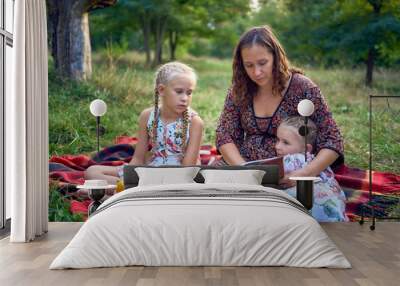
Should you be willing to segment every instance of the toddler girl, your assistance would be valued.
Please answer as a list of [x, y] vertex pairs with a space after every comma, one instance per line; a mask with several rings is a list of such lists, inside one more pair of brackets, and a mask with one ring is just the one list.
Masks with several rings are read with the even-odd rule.
[[[317, 130], [316, 125], [310, 120], [308, 120], [307, 149], [307, 163], [304, 155], [305, 147], [305, 138], [299, 134], [299, 129], [304, 123], [303, 117], [289, 117], [282, 121], [277, 130], [277, 141], [275, 146], [276, 152], [278, 156], [283, 156], [284, 168], [285, 174], [301, 169], [311, 161], [314, 157], [312, 153], [314, 143], [315, 143]], [[334, 177], [333, 171], [329, 167], [319, 174], [320, 181], [314, 183], [314, 192], [313, 197], [314, 201], [312, 211], [313, 217], [319, 221], [324, 222], [349, 221], [345, 213], [345, 194]], [[285, 192], [296, 198], [296, 187], [292, 187], [284, 190]]]

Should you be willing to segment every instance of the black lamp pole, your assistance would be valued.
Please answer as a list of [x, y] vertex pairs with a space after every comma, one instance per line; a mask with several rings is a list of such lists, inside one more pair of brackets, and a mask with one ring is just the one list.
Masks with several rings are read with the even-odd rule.
[[[313, 180], [306, 180], [302, 179], [304, 180], [297, 180], [296, 183], [296, 198], [304, 205], [306, 209], [310, 210], [312, 208], [313, 204], [313, 184], [314, 184]], [[305, 141], [304, 149], [305, 163], [307, 163], [307, 144], [308, 126], [307, 128], [308, 120], [308, 116], [303, 116], [304, 118], [304, 125], [299, 128], [299, 134], [304, 137], [304, 143]]]
[[99, 145], [100, 129], [100, 116], [96, 116], [96, 127], [97, 143], [97, 151], [99, 154], [99, 149], [100, 149]]
[[105, 114], [107, 110], [107, 106], [105, 102], [103, 100], [99, 99], [95, 99], [90, 103], [90, 107], [89, 108], [92, 115], [96, 117], [96, 127], [97, 147], [97, 152], [101, 151], [100, 150], [100, 136], [104, 134], [104, 129], [100, 124], [100, 117], [104, 115]]
[[[318, 178], [315, 177], [295, 177], [291, 179], [296, 180], [296, 196], [297, 200], [301, 202], [307, 210], [311, 210], [313, 205], [313, 190], [314, 180]], [[304, 117], [304, 125], [301, 126], [298, 131], [300, 135], [304, 137], [304, 149], [305, 163], [307, 163], [307, 136], [309, 132], [308, 127], [308, 118], [314, 111], [314, 104], [310, 100], [306, 99], [301, 101], [298, 105], [298, 111], [300, 115]]]
[[304, 133], [303, 137], [304, 135], [305, 149], [305, 154], [304, 152], [305, 158], [305, 163], [307, 163], [307, 140], [308, 130], [307, 126], [308, 122], [308, 118], [306, 115], [304, 118]]
[[305, 164], [307, 161], [307, 143], [308, 127], [307, 128], [308, 120], [308, 116], [304, 116], [304, 125], [299, 128], [299, 134], [304, 137], [305, 146], [304, 150], [305, 160]]

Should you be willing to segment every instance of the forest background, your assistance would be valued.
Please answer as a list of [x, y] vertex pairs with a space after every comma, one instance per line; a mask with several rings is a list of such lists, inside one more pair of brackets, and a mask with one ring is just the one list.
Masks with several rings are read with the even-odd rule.
[[[198, 87], [194, 94], [192, 107], [196, 109], [205, 121], [205, 131], [204, 144], [214, 144], [216, 124], [231, 80], [231, 60], [234, 47], [240, 35], [250, 27], [267, 24], [273, 28], [284, 47], [292, 64], [304, 70], [305, 74], [319, 85], [344, 136], [346, 164], [362, 168], [368, 168], [369, 135], [368, 122], [368, 95], [400, 95], [400, 6], [398, 0], [342, 0], [338, 1], [284, 0], [255, 1], [241, 0], [224, 1], [212, 0], [83, 0], [66, 1], [47, 0], [49, 50], [51, 55], [49, 62], [49, 133], [50, 155], [79, 154], [91, 154], [96, 151], [96, 132], [95, 118], [89, 113], [89, 103], [98, 97], [108, 104], [108, 111], [101, 119], [106, 132], [101, 138], [101, 147], [112, 145], [116, 136], [121, 135], [135, 136], [137, 129], [137, 119], [141, 110], [153, 105], [153, 79], [156, 66], [171, 60], [178, 60], [192, 65], [199, 74]], [[400, 173], [400, 99], [375, 99], [373, 109], [373, 137], [374, 169]]]
[[[199, 77], [198, 86], [194, 94], [192, 106], [201, 116], [205, 123], [204, 144], [215, 145], [215, 129], [231, 79], [231, 67], [233, 50], [241, 34], [253, 26], [270, 25], [283, 45], [292, 64], [304, 71], [306, 75], [319, 85], [342, 132], [345, 144], [345, 160], [347, 165], [364, 169], [368, 169], [369, 135], [369, 95], [394, 96], [398, 98], [373, 100], [372, 135], [373, 169], [400, 174], [400, 5], [398, 0], [233, 0], [227, 1], [205, 0], [46, 0], [49, 50], [49, 138], [50, 156], [85, 154], [91, 156], [96, 152], [96, 121], [89, 111], [89, 103], [96, 98], [104, 100], [109, 108], [100, 121], [106, 130], [100, 141], [101, 147], [113, 145], [118, 135], [136, 136], [137, 119], [142, 109], [153, 105], [153, 79], [156, 68], [167, 61], [178, 60], [189, 64], [195, 68]], [[83, 216], [70, 214], [69, 198], [58, 191], [56, 186], [50, 185], [49, 221], [81, 221]]]

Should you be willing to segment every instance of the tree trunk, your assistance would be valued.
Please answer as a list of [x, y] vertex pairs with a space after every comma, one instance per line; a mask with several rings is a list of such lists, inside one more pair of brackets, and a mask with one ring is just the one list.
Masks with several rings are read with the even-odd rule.
[[169, 38], [170, 56], [170, 60], [173, 61], [177, 58], [176, 57], [175, 52], [176, 54], [176, 49], [178, 41], [178, 33], [179, 32], [170, 30], [169, 33]]
[[68, 68], [71, 76], [74, 79], [81, 80], [90, 78], [92, 73], [91, 58], [91, 49], [89, 27], [89, 15], [87, 11], [85, 13], [78, 15], [72, 17], [70, 25], [70, 32], [69, 36], [76, 39], [70, 44], [70, 61], [65, 65], [70, 64]]
[[76, 80], [80, 80], [89, 78], [91, 74], [91, 53], [88, 18], [88, 14], [84, 9], [83, 1], [66, 1], [48, 0], [49, 14], [48, 12], [51, 29], [51, 51], [57, 73], [61, 76], [71, 78]]
[[155, 31], [155, 54], [154, 58], [153, 65], [156, 66], [162, 63], [162, 48], [165, 30], [166, 28], [167, 19], [161, 19], [161, 17], [156, 18]]
[[[370, 44], [370, 46], [368, 52], [368, 57], [366, 63], [367, 69], [366, 74], [366, 78], [365, 82], [366, 86], [367, 86], [371, 87], [373, 82], [373, 72], [375, 60], [377, 53], [377, 52], [374, 46], [374, 39]], [[368, 0], [369, 4], [373, 7], [375, 17], [379, 17], [380, 12], [382, 7], [382, 0]]]
[[90, 78], [92, 72], [91, 63], [91, 51], [89, 27], [89, 11], [96, 9], [103, 8], [115, 4], [117, 0], [47, 0], [50, 31], [51, 51], [57, 73], [61, 76], [70, 78], [76, 80], [82, 80]]
[[149, 16], [145, 14], [142, 19], [142, 28], [144, 43], [144, 47], [146, 55], [146, 66], [150, 66], [151, 62], [151, 55], [150, 42], [149, 44], [150, 38], [150, 34], [151, 22]]
[[366, 63], [367, 67], [366, 76], [366, 80], [365, 82], [366, 86], [372, 86], [373, 78], [373, 72], [375, 57], [375, 52], [374, 48], [370, 48], [368, 52], [368, 57]]
[[57, 4], [53, 1], [47, 1], [47, 10], [48, 18], [47, 22], [48, 28], [48, 42], [50, 49], [51, 55], [52, 55], [55, 68], [57, 70], [59, 65], [57, 57], [55, 56], [57, 53], [57, 31], [59, 16], [57, 7], [54, 5]]

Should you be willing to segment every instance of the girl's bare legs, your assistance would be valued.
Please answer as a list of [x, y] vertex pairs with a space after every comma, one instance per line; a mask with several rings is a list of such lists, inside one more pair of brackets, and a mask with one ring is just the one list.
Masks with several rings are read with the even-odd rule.
[[[110, 184], [115, 186], [120, 179], [118, 175], [117, 168], [118, 167], [112, 166], [93, 165], [88, 168], [84, 173], [84, 177], [88, 180], [92, 179], [105, 180]], [[108, 189], [106, 192], [107, 195], [111, 195], [114, 193], [115, 189]]]
[[95, 166], [90, 166], [84, 173], [85, 179], [89, 179], [87, 180], [94, 179], [105, 180], [110, 184], [115, 185], [120, 178], [119, 177], [117, 171], [117, 167], [113, 166], [109, 166], [93, 165]]

